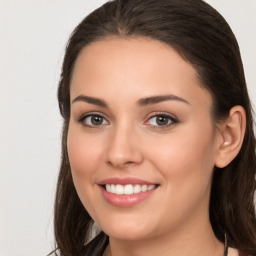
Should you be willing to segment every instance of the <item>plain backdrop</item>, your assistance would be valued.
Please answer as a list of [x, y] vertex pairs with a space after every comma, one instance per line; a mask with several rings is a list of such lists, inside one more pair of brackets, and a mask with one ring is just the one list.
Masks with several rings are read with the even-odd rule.
[[[58, 111], [56, 92], [65, 46], [68, 38], [73, 29], [87, 14], [106, 1], [94, 0], [43, 0], [0, 0], [0, 256], [18, 256], [47, 255], [54, 246], [53, 229], [53, 205], [55, 188], [60, 160], [60, 137], [62, 121]], [[249, 92], [252, 99], [252, 103], [256, 106], [256, 15], [256, 0], [211, 0], [207, 1], [214, 6], [227, 20], [237, 37], [241, 50]]]

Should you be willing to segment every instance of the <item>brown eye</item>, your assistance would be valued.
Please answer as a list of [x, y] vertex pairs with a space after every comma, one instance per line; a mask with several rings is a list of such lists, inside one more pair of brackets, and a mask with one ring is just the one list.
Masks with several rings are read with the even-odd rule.
[[90, 127], [97, 126], [108, 124], [108, 121], [103, 117], [99, 115], [88, 115], [84, 117], [79, 121], [82, 123], [87, 126], [92, 126]]
[[156, 123], [161, 126], [162, 125], [167, 125], [169, 122], [170, 121], [168, 117], [164, 116], [157, 116], [156, 119]]
[[103, 123], [104, 119], [100, 116], [93, 116], [89, 117], [91, 118], [91, 123], [94, 125], [101, 125]]
[[148, 121], [148, 123], [152, 126], [167, 126], [172, 124], [177, 123], [177, 119], [176, 119], [172, 117], [167, 115], [160, 114], [158, 115], [152, 116]]

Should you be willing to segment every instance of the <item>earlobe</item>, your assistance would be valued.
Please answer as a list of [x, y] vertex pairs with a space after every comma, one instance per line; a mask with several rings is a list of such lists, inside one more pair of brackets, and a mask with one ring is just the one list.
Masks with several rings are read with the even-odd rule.
[[217, 152], [215, 160], [215, 166], [220, 168], [224, 168], [226, 166], [236, 157], [240, 150], [242, 146], [243, 141], [246, 127], [246, 115], [243, 106], [234, 106], [230, 111], [229, 116], [220, 126], [221, 139], [217, 147]]

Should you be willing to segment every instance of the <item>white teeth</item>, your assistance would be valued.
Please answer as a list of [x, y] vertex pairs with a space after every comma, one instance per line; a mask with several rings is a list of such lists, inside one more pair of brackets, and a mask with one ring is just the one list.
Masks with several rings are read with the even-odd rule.
[[124, 194], [128, 195], [133, 194], [133, 186], [129, 184], [130, 185], [125, 185], [124, 188]]
[[129, 195], [144, 192], [154, 189], [157, 186], [155, 185], [138, 185], [140, 184], [133, 185], [129, 184], [125, 185], [116, 184], [118, 185], [111, 184], [107, 184], [105, 185], [106, 191], [107, 191], [111, 193], [119, 195], [124, 195], [122, 194]]
[[141, 185], [136, 184], [133, 189], [133, 193], [140, 193], [141, 191]]
[[106, 184], [106, 189], [107, 191], [111, 191], [111, 185], [110, 184]]
[[119, 195], [125, 194], [124, 193], [124, 186], [120, 185], [116, 185], [115, 193]]
[[109, 192], [114, 193], [116, 193], [116, 186], [112, 184], [110, 188]]
[[148, 187], [147, 185], [142, 185], [142, 192], [146, 192]]
[[155, 185], [152, 185], [148, 186], [147, 190], [149, 190], [147, 191], [151, 190], [155, 188]]

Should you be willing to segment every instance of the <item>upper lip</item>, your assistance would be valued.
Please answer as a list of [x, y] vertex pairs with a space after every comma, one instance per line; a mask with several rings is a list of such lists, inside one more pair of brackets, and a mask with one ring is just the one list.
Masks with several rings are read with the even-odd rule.
[[119, 178], [121, 177], [111, 177], [113, 178], [108, 178], [103, 180], [98, 183], [100, 185], [111, 184], [118, 185], [116, 184], [125, 185], [129, 184], [134, 185], [138, 184], [145, 185], [155, 185], [156, 183], [140, 179], [133, 177]]

